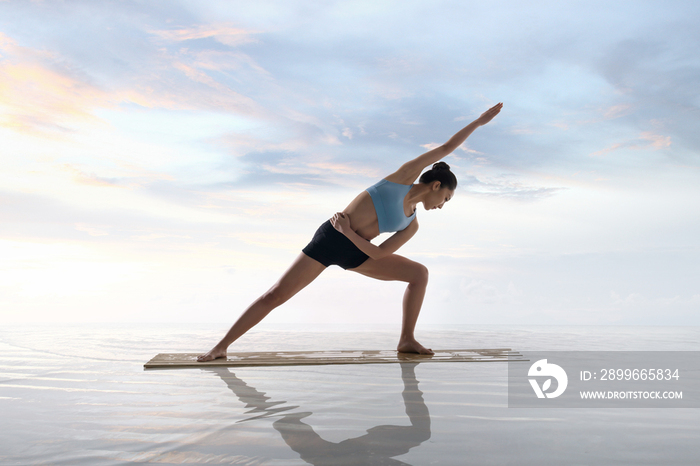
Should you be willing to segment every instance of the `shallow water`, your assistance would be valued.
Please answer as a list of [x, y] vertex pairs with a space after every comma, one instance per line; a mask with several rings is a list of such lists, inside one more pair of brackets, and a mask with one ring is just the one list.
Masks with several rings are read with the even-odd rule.
[[[6, 326], [0, 332], [0, 463], [93, 465], [143, 463], [176, 464], [315, 465], [542, 464], [696, 464], [700, 453], [700, 428], [697, 409], [519, 409], [507, 407], [507, 363], [438, 363], [367, 365], [143, 370], [142, 364], [159, 352], [194, 352], [209, 348], [227, 327], [219, 325], [140, 325]], [[418, 337], [432, 348], [510, 348], [517, 350], [700, 350], [700, 328], [604, 327], [538, 327], [479, 326], [449, 329], [423, 328]], [[241, 338], [236, 347], [244, 351], [389, 349], [397, 336], [393, 330], [365, 331], [331, 328], [316, 332], [268, 327]]]

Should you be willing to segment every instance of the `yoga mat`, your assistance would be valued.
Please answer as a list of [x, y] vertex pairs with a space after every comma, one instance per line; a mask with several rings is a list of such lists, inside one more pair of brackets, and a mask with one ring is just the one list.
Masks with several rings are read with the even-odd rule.
[[184, 368], [217, 366], [232, 367], [271, 366], [327, 365], [334, 364], [369, 364], [415, 362], [493, 362], [515, 360], [527, 360], [519, 353], [507, 348], [479, 349], [437, 350], [434, 355], [423, 355], [407, 353], [399, 353], [395, 350], [341, 351], [307, 351], [230, 353], [228, 357], [205, 362], [197, 362], [196, 357], [203, 353], [160, 353], [143, 366], [148, 369], [155, 368]]

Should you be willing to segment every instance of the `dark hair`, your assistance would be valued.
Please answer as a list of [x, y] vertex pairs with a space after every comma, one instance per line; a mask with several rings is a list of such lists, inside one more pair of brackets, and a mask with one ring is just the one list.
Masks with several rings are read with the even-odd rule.
[[442, 161], [434, 164], [432, 168], [422, 174], [419, 180], [420, 183], [429, 184], [435, 181], [441, 181], [441, 188], [445, 187], [452, 190], [456, 189], [457, 185], [457, 180], [455, 175], [451, 172], [448, 164]]

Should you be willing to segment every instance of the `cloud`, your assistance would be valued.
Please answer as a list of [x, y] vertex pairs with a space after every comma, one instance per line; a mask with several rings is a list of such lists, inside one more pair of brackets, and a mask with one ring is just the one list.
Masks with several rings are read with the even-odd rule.
[[604, 119], [612, 119], [619, 118], [626, 115], [630, 113], [632, 109], [632, 105], [626, 104], [617, 104], [607, 108], [604, 112]]
[[[267, 113], [255, 100], [231, 89], [228, 85], [218, 81], [205, 72], [193, 66], [174, 59], [171, 66], [181, 72], [190, 80], [204, 86], [196, 86], [190, 89], [189, 98], [179, 98], [179, 105], [192, 106], [191, 108], [207, 108], [218, 109], [246, 115], [257, 116]], [[157, 99], [155, 104], [159, 106]]]
[[662, 149], [667, 148], [671, 146], [671, 137], [652, 133], [653, 132], [644, 132], [640, 135], [640, 139], [644, 140], [649, 141], [651, 147], [655, 149]]
[[646, 131], [641, 133], [638, 138], [613, 144], [607, 148], [594, 152], [589, 155], [591, 157], [599, 157], [622, 149], [635, 150], [649, 150], [656, 151], [669, 148], [672, 144], [671, 137], [653, 133], [653, 132]]
[[192, 239], [192, 237], [188, 235], [177, 235], [161, 233], [151, 233], [144, 235], [132, 235], [130, 238], [139, 241], [148, 241], [161, 240], [165, 238], [188, 239]]
[[91, 236], [106, 236], [110, 234], [104, 229], [109, 227], [87, 225], [83, 223], [75, 223], [75, 230], [82, 231], [87, 233]]
[[[689, 149], [688, 156], [696, 159], [700, 146], [700, 136], [697, 131], [697, 84], [700, 80], [700, 62], [688, 44], [697, 43], [700, 38], [698, 30], [682, 18], [656, 27], [653, 33], [643, 37], [631, 38], [612, 43], [593, 65], [603, 78], [614, 87], [618, 96], [626, 102], [613, 105], [603, 114], [606, 118], [622, 119], [623, 123], [643, 131], [653, 131], [662, 128], [674, 142], [682, 141], [681, 147]], [[670, 145], [670, 139], [658, 143], [663, 147]], [[674, 156], [681, 157], [680, 152]]]
[[108, 178], [100, 177], [92, 173], [89, 174], [84, 172], [71, 164], [63, 164], [60, 169], [73, 175], [73, 179], [75, 183], [84, 185], [102, 187], [113, 187], [122, 188], [126, 186], [120, 184], [119, 180], [115, 178]]
[[196, 26], [165, 30], [150, 30], [148, 32], [166, 41], [178, 42], [209, 38], [213, 38], [223, 44], [230, 46], [236, 46], [247, 43], [258, 41], [252, 36], [260, 31], [242, 29], [228, 24], [204, 24]]
[[469, 193], [481, 196], [505, 198], [522, 201], [532, 201], [550, 197], [568, 188], [560, 187], [544, 187], [528, 186], [505, 175], [488, 178], [482, 180], [472, 175], [460, 178], [460, 184], [466, 186], [465, 188]]
[[492, 282], [480, 279], [463, 278], [460, 283], [459, 288], [467, 303], [506, 304], [519, 304], [519, 300], [523, 297], [523, 292], [515, 286], [512, 280], [506, 284], [505, 290]]
[[[262, 67], [249, 55], [236, 50], [225, 50], [227, 51], [205, 49], [201, 50], [181, 49], [180, 53], [188, 56], [193, 66], [199, 69], [203, 69], [213, 71], [235, 71], [239, 81], [244, 75], [246, 80], [265, 80], [266, 84], [270, 84], [272, 78], [271, 73]], [[249, 70], [253, 73], [246, 74]]]
[[[287, 131], [288, 137], [267, 138], [248, 133], [230, 132], [221, 137], [211, 141], [212, 144], [223, 149], [234, 157], [224, 169], [230, 171], [235, 181], [231, 181], [231, 186], [269, 185], [294, 185], [320, 186], [336, 184], [345, 185], [376, 178], [385, 175], [379, 168], [370, 163], [345, 159], [341, 154], [335, 153], [327, 148], [339, 145], [323, 129], [310, 124], [306, 125], [292, 125]], [[301, 131], [293, 131], [301, 126]]]
[[76, 78], [75, 73], [58, 65], [57, 58], [51, 53], [18, 46], [14, 40], [0, 33], [0, 125], [18, 131], [36, 135], [41, 135], [71, 132], [70, 123], [75, 120], [98, 120], [91, 114], [94, 109], [114, 106], [117, 100], [101, 89], [89, 83]]
[[[282, 151], [268, 151], [264, 152], [250, 152], [237, 158], [237, 162], [243, 162], [243, 168], [234, 175], [238, 178], [230, 183], [230, 187], [279, 185], [312, 186], [327, 186], [332, 184], [323, 163], [309, 162], [295, 153]], [[348, 167], [347, 172], [353, 173]]]
[[228, 236], [244, 243], [245, 245], [264, 248], [264, 250], [275, 249], [283, 249], [293, 251], [297, 250], [308, 242], [309, 238], [309, 234], [293, 234], [282, 232], [269, 233], [257, 231], [257, 232], [242, 231], [228, 235]]
[[[116, 77], [112, 70], [104, 70], [97, 67], [83, 68], [69, 50], [41, 50], [18, 45], [16, 40], [0, 32], [0, 126], [36, 136], [62, 138], [76, 131], [76, 127], [83, 122], [105, 124], [95, 113], [100, 109], [117, 109], [124, 104], [134, 103], [143, 107], [187, 110], [211, 109], [273, 120], [277, 117], [253, 99], [233, 89], [231, 76], [213, 76], [209, 74], [224, 70], [232, 70], [242, 73], [244, 68], [252, 71], [244, 78], [250, 83], [266, 76], [266, 72], [245, 54], [206, 50], [202, 52], [183, 49], [171, 51], [143, 42], [119, 71], [121, 78], [116, 81], [108, 77]], [[201, 28], [188, 32], [183, 30], [173, 31], [172, 36], [184, 40], [211, 35], [224, 38], [242, 35], [232, 28]], [[119, 48], [108, 51], [115, 59], [122, 52]]]

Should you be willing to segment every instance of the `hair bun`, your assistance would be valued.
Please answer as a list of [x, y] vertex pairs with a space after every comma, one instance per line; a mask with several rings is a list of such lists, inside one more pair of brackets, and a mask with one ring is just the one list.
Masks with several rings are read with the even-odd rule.
[[419, 179], [419, 182], [425, 184], [429, 184], [435, 181], [439, 181], [441, 183], [441, 187], [445, 187], [454, 190], [457, 186], [457, 179], [450, 169], [450, 166], [446, 163], [441, 161], [434, 164], [431, 169], [424, 172]]

